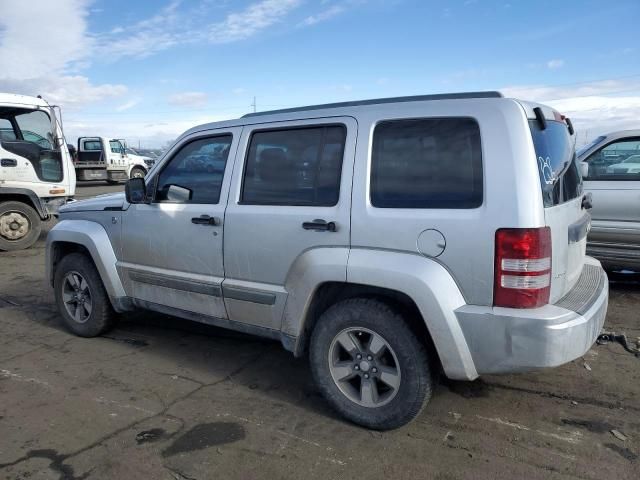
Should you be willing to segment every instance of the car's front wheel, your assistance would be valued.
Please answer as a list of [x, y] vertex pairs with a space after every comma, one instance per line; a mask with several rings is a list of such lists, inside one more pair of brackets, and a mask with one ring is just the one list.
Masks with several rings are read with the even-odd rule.
[[14, 201], [0, 202], [0, 250], [11, 251], [30, 248], [37, 241], [40, 235], [42, 227], [41, 221], [39, 216], [35, 209], [25, 203]]
[[77, 335], [85, 337], [93, 337], [105, 333], [115, 325], [115, 314], [99, 274], [92, 261], [85, 255], [81, 253], [73, 253], [63, 257], [56, 268], [54, 278], [54, 294], [58, 309], [67, 328]]
[[131, 178], [144, 178], [146, 174], [145, 170], [139, 167], [135, 167], [131, 170], [130, 177]]
[[433, 386], [433, 381], [427, 353], [423, 343], [416, 337], [403, 316], [386, 303], [372, 299], [356, 298], [337, 303], [320, 316], [313, 332], [310, 344], [310, 361], [313, 374], [318, 386], [329, 403], [347, 419], [369, 428], [384, 430], [400, 427], [416, 417], [430, 398]]

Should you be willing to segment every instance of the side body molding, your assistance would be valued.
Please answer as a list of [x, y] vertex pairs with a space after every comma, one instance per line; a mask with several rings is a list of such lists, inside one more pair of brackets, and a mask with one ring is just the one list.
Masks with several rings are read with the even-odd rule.
[[46, 247], [46, 274], [49, 282], [53, 284], [53, 264], [56, 242], [67, 242], [81, 245], [88, 250], [97, 268], [109, 297], [113, 299], [127, 297], [116, 268], [116, 256], [106, 231], [99, 223], [85, 220], [62, 220], [48, 233]]
[[389, 289], [405, 293], [415, 302], [431, 335], [447, 377], [460, 380], [474, 380], [478, 375], [471, 354], [454, 310], [466, 304], [465, 300], [451, 275], [444, 267], [435, 261], [419, 255], [374, 249], [354, 248], [350, 251], [347, 272], [347, 282], [375, 286]]

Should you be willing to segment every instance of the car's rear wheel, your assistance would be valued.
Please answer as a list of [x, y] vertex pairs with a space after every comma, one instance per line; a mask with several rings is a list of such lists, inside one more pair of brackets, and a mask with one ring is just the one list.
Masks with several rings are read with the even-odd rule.
[[40, 235], [42, 227], [40, 217], [34, 208], [24, 203], [15, 201], [0, 202], [0, 250], [11, 251], [29, 248], [37, 241]]
[[111, 329], [115, 323], [115, 314], [99, 274], [91, 260], [85, 255], [81, 253], [73, 253], [64, 257], [57, 266], [54, 277], [54, 294], [58, 309], [67, 328], [79, 336], [90, 337], [101, 335]]
[[386, 303], [372, 299], [349, 299], [336, 304], [321, 315], [313, 332], [310, 344], [310, 358], [313, 375], [321, 391], [330, 404], [347, 419], [369, 428], [385, 430], [400, 427], [416, 417], [430, 398], [433, 386], [428, 356], [424, 345], [414, 334], [401, 314]]

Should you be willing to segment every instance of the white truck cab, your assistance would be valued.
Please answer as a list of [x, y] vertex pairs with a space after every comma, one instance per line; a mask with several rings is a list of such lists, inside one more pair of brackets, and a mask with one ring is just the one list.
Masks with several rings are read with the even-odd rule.
[[74, 168], [67, 146], [60, 121], [55, 112], [55, 108], [41, 98], [5, 93], [0, 93], [0, 250], [16, 250], [30, 247], [40, 236], [42, 222], [57, 214], [58, 208], [68, 202], [75, 194], [76, 178]]
[[117, 183], [135, 177], [144, 177], [149, 169], [141, 157], [128, 155], [125, 144], [121, 140], [95, 136], [97, 137], [79, 137], [77, 144], [77, 158], [75, 162], [76, 173], [79, 180], [105, 180], [110, 183]]

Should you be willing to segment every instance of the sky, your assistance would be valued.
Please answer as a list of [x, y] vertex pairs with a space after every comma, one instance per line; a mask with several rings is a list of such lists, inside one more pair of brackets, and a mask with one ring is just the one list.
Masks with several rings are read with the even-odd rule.
[[508, 96], [547, 103], [573, 119], [580, 144], [605, 131], [640, 127], [640, 3], [636, 0], [600, 1], [580, 0], [459, 0], [447, 1], [411, 0], [0, 0], [0, 91], [38, 95], [62, 107], [65, 131], [69, 143], [82, 134], [126, 138], [131, 146], [160, 148], [194, 125], [237, 117], [253, 110], [255, 96], [257, 111], [313, 104], [382, 97], [496, 89]]

